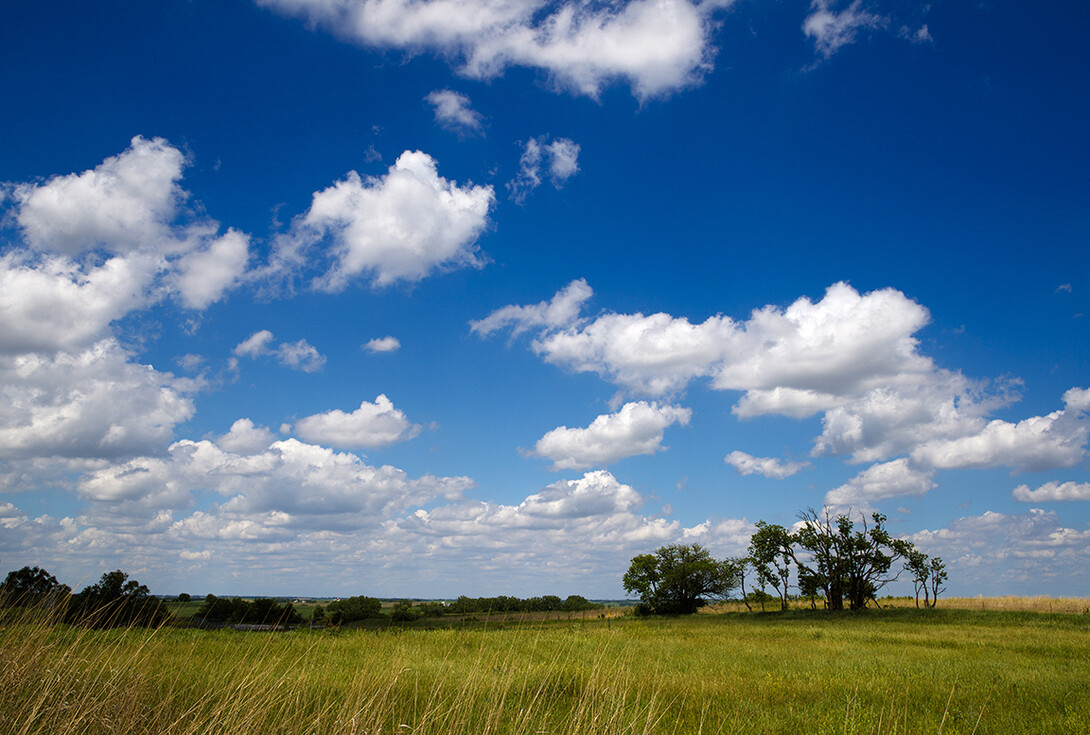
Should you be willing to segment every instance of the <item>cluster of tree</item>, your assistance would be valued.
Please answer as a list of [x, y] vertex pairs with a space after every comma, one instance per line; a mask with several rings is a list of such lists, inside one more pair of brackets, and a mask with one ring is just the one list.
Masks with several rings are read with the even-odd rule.
[[[663, 546], [654, 553], [635, 556], [622, 581], [626, 591], [640, 596], [638, 612], [648, 614], [689, 614], [710, 601], [724, 599], [738, 588], [748, 608], [750, 599], [766, 599], [765, 587], [773, 588], [786, 610], [792, 585], [816, 607], [819, 596], [829, 610], [861, 609], [876, 598], [878, 591], [905, 571], [912, 575], [918, 606], [920, 590], [924, 592], [924, 605], [933, 607], [948, 577], [941, 557], [930, 558], [907, 540], [892, 537], [885, 527], [885, 516], [874, 512], [869, 523], [862, 514], [860, 530], [848, 514], [831, 517], [810, 509], [800, 514], [801, 522], [793, 532], [779, 525], [758, 521], [746, 555], [717, 561], [699, 544]], [[758, 589], [746, 593], [746, 576], [752, 570]]]
[[525, 599], [507, 596], [471, 598], [464, 596], [459, 597], [445, 608], [446, 612], [453, 614], [521, 612], [571, 612], [602, 609], [603, 605], [591, 602], [581, 595], [570, 595], [565, 600], [553, 594]]
[[0, 586], [0, 607], [32, 607], [40, 609], [54, 609], [66, 604], [72, 590], [66, 585], [60, 584], [52, 574], [36, 566], [32, 567], [28, 566], [9, 572], [4, 581]]
[[165, 621], [168, 615], [166, 608], [160, 600], [150, 595], [147, 587], [120, 570], [104, 573], [98, 582], [73, 595], [67, 585], [60, 584], [52, 574], [36, 566], [10, 572], [0, 587], [0, 605], [7, 606], [29, 607], [56, 614], [69, 623], [97, 627], [132, 626], [156, 626]]
[[312, 623], [328, 622], [334, 625], [338, 625], [368, 618], [374, 618], [382, 616], [380, 599], [363, 596], [355, 596], [334, 601], [323, 609], [322, 606], [316, 606], [312, 619]]
[[194, 619], [204, 623], [248, 624], [267, 625], [289, 625], [303, 623], [303, 619], [295, 610], [290, 602], [281, 603], [271, 598], [262, 598], [247, 600], [238, 597], [228, 598], [219, 598], [212, 594], [205, 596], [203, 604], [195, 614]]

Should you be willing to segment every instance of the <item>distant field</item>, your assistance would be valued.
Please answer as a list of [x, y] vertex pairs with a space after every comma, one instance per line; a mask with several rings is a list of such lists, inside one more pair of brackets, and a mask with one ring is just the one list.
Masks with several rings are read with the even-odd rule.
[[630, 733], [1090, 733], [1090, 615], [945, 608], [925, 611], [901, 607], [838, 615], [806, 611], [760, 614], [706, 614], [684, 618], [493, 622], [450, 628], [258, 633], [172, 629], [99, 632], [22, 622], [0, 627], [0, 732], [28, 733]]

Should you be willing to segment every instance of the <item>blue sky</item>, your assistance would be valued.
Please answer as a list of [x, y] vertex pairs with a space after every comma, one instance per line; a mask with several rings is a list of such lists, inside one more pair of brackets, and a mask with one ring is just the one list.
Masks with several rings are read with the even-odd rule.
[[1090, 227], [1090, 79], [1084, 42], [1090, 11], [1078, 4], [952, 3], [684, 0], [579, 4], [466, 0], [167, 0], [155, 3], [26, 2], [5, 10], [0, 30], [0, 183], [0, 559], [6, 570], [37, 563], [76, 587], [120, 566], [159, 593], [619, 596], [628, 558], [669, 542], [701, 542], [720, 555], [742, 553], [755, 520], [791, 524], [805, 507], [883, 511], [892, 530], [948, 561], [951, 593], [1090, 595], [1088, 244]]

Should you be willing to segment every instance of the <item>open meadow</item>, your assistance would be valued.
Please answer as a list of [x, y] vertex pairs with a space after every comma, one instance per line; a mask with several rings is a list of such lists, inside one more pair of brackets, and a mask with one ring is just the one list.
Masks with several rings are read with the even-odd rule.
[[425, 620], [420, 627], [253, 633], [170, 628], [97, 631], [32, 621], [7, 621], [0, 631], [0, 731], [7, 733], [784, 733], [1090, 733], [1090, 614], [896, 608], [837, 615], [820, 612], [717, 614], [655, 619], [619, 618], [502, 623], [483, 621], [430, 629]]

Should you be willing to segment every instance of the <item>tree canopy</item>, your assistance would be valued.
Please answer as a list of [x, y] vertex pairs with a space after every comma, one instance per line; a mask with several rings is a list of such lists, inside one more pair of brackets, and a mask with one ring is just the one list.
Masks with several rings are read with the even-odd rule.
[[167, 616], [167, 609], [160, 600], [150, 596], [148, 587], [133, 579], [129, 579], [128, 574], [120, 570], [103, 573], [99, 581], [72, 596], [67, 615], [70, 622], [98, 627], [109, 627], [134, 625], [155, 626], [163, 622]]
[[70, 592], [70, 588], [66, 585], [60, 584], [54, 576], [42, 568], [25, 566], [21, 569], [9, 572], [4, 581], [0, 586], [0, 606], [24, 606], [53, 605], [63, 602]]
[[725, 598], [733, 588], [738, 586], [737, 570], [730, 564], [714, 559], [708, 550], [698, 544], [676, 544], [661, 547], [651, 554], [644, 554], [634, 557], [622, 581], [626, 591], [640, 596], [640, 612], [655, 614], [691, 614], [710, 600]]

